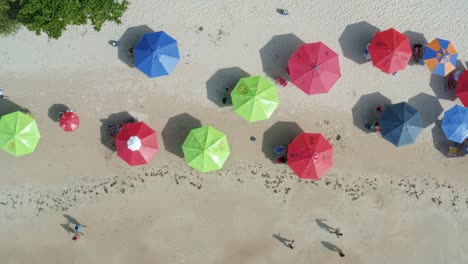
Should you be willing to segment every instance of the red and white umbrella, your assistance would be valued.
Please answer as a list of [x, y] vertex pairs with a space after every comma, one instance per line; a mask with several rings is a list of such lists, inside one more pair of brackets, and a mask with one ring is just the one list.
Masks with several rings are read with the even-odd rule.
[[158, 150], [158, 146], [156, 132], [143, 122], [125, 124], [115, 138], [115, 143], [118, 156], [132, 166], [140, 165], [149, 163], [157, 150]]
[[78, 116], [75, 112], [71, 111], [67, 111], [60, 115], [59, 122], [61, 128], [66, 132], [71, 132], [75, 130], [79, 127], [80, 121], [79, 117]]

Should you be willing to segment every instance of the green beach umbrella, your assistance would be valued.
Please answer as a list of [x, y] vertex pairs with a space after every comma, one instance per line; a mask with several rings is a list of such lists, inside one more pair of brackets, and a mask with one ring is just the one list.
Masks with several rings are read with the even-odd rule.
[[231, 96], [234, 109], [235, 112], [247, 121], [252, 122], [268, 119], [276, 109], [279, 103], [279, 101], [276, 87], [274, 83], [260, 76], [253, 76], [251, 77], [241, 78], [232, 91]]
[[182, 146], [183, 151], [186, 163], [190, 166], [202, 172], [207, 172], [221, 169], [230, 154], [230, 149], [227, 140], [226, 135], [212, 126], [204, 126], [202, 127], [191, 130], [184, 142]]
[[35, 150], [40, 138], [40, 134], [35, 120], [30, 116], [18, 111], [2, 116], [0, 120], [0, 148], [17, 157], [20, 156], [31, 153]]

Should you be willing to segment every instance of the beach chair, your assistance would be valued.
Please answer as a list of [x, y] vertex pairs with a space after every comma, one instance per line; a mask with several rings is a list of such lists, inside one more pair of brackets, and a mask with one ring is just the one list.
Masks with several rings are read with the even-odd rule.
[[274, 152], [277, 156], [282, 157], [287, 157], [287, 151], [286, 147], [280, 145], [276, 145], [275, 147], [274, 145]]
[[366, 48], [363, 54], [364, 58], [368, 61], [371, 61], [371, 57], [368, 49], [370, 45], [370, 44], [369, 42], [366, 46]]
[[421, 62], [423, 55], [423, 45], [421, 44], [414, 44], [413, 47], [412, 51], [413, 59], [414, 63], [418, 63], [421, 64]]
[[0, 89], [0, 99], [8, 98], [5, 94], [4, 90], [2, 89]]
[[283, 78], [280, 76], [279, 76], [276, 81], [277, 83], [278, 84], [283, 87], [286, 87], [287, 85], [287, 81]]
[[448, 74], [445, 79], [446, 81], [446, 90], [452, 91], [456, 89], [457, 83], [457, 82], [454, 77], [454, 72], [452, 72]]
[[113, 137], [117, 136], [117, 135], [119, 131], [119, 127], [117, 123], [110, 123], [109, 125], [108, 123], [107, 130], [107, 135]]

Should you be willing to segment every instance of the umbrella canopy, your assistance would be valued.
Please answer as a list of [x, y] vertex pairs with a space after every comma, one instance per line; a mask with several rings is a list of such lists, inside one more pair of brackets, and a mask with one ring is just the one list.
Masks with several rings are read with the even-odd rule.
[[234, 109], [235, 112], [247, 121], [252, 122], [268, 119], [278, 106], [279, 102], [277, 91], [275, 84], [261, 76], [249, 77], [241, 78], [231, 92], [231, 96]]
[[456, 68], [457, 58], [457, 52], [453, 46], [450, 41], [438, 38], [437, 38], [430, 42], [424, 49], [423, 60], [431, 72], [436, 75], [445, 76]]
[[317, 43], [302, 44], [295, 52], [288, 61], [288, 65], [291, 82], [307, 94], [314, 94], [327, 93], [341, 76], [338, 57], [337, 53], [321, 42], [315, 42]]
[[191, 130], [183, 144], [182, 147], [186, 163], [191, 167], [203, 172], [207, 172], [221, 169], [230, 154], [230, 150], [227, 139], [224, 133], [211, 126], [205, 126]]
[[381, 134], [382, 132], [383, 137], [392, 143], [397, 146], [402, 146], [408, 144], [414, 143], [417, 137], [422, 130], [423, 126], [421, 116], [419, 111], [407, 103], [403, 101], [402, 103], [394, 104], [386, 107], [380, 120]]
[[115, 143], [118, 156], [132, 166], [146, 164], [150, 162], [154, 154], [158, 150], [158, 146], [156, 132], [143, 122], [137, 122], [125, 124], [115, 138]]
[[174, 69], [180, 58], [177, 41], [163, 31], [159, 31], [145, 34], [136, 45], [133, 50], [134, 54], [135, 62], [136, 67], [151, 78], [160, 76], [169, 75]]
[[315, 133], [300, 133], [288, 146], [287, 163], [292, 170], [302, 179], [320, 179], [333, 165], [333, 147], [321, 134]]
[[455, 106], [445, 112], [442, 121], [442, 128], [447, 138], [452, 141], [459, 143], [463, 143], [464, 140], [468, 138], [468, 109], [459, 105], [455, 105]]
[[59, 122], [60, 126], [65, 132], [69, 132], [73, 131], [77, 129], [80, 123], [80, 120], [78, 116], [75, 112], [69, 111], [65, 112], [60, 116]]
[[35, 120], [30, 116], [19, 111], [2, 116], [0, 120], [0, 147], [4, 150], [16, 157], [31, 153], [35, 150], [40, 138], [40, 134]]
[[456, 94], [457, 96], [465, 107], [468, 106], [468, 70], [464, 70], [459, 76], [456, 88]]
[[410, 43], [407, 36], [392, 28], [376, 33], [368, 48], [373, 65], [386, 73], [394, 73], [403, 70], [407, 65], [412, 56], [412, 51]]

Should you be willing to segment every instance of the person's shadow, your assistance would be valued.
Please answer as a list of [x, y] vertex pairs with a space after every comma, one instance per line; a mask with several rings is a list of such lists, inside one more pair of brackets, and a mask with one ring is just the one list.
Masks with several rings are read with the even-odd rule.
[[322, 245], [326, 248], [332, 251], [337, 252], [339, 251], [337, 246], [333, 244], [330, 242], [325, 241], [321, 241]]
[[315, 220], [318, 226], [322, 229], [330, 233], [334, 233], [336, 229], [332, 227], [325, 223], [323, 222], [327, 220], [325, 219], [318, 219], [318, 218]]
[[286, 246], [288, 246], [288, 243], [292, 241], [292, 240], [287, 239], [283, 237], [279, 234], [273, 234], [272, 236]]

